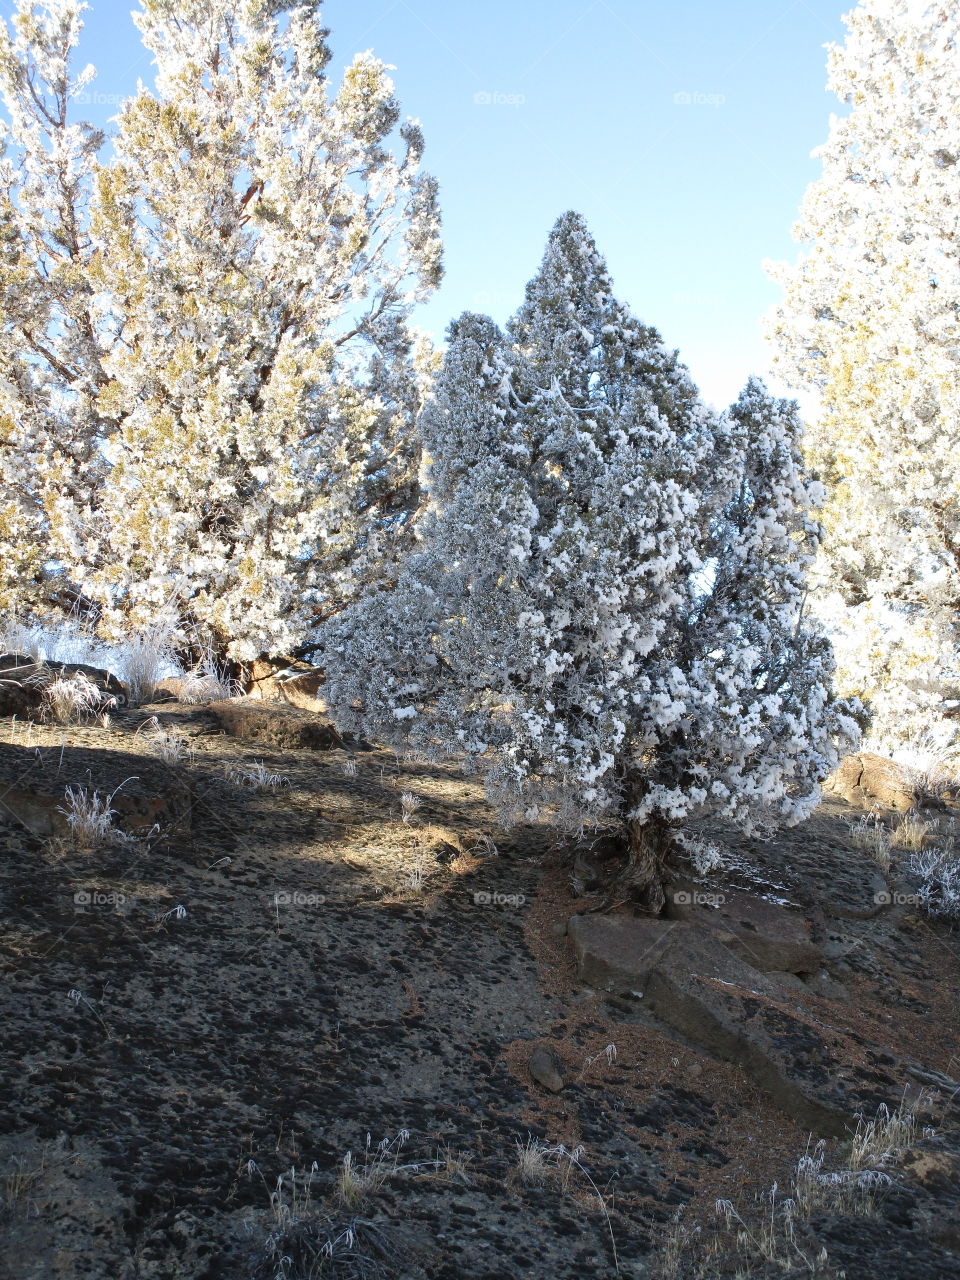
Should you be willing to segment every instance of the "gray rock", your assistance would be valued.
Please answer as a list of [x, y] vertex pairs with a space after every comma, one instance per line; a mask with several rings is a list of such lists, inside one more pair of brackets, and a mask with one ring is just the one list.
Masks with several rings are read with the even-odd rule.
[[530, 1073], [534, 1080], [550, 1092], [557, 1093], [563, 1089], [564, 1083], [560, 1070], [560, 1065], [555, 1053], [543, 1046], [537, 1046], [531, 1054], [528, 1065]]
[[248, 698], [239, 698], [210, 703], [207, 708], [217, 719], [224, 731], [234, 737], [284, 749], [335, 749], [344, 746], [344, 740], [333, 724], [305, 710], [281, 703], [265, 702]]
[[847, 1003], [850, 999], [849, 993], [843, 985], [835, 980], [826, 970], [821, 970], [807, 979], [807, 987], [816, 994], [830, 1000]]
[[[894, 1096], [904, 1067], [862, 1041], [853, 1046], [842, 1034], [818, 1024], [810, 1015], [791, 1009], [789, 995], [772, 977], [753, 968], [730, 949], [712, 929], [694, 923], [648, 918], [589, 916], [573, 916], [568, 929], [575, 946], [581, 977], [609, 991], [643, 991], [645, 1005], [663, 1022], [709, 1053], [740, 1065], [786, 1114], [818, 1135], [840, 1137], [852, 1130], [856, 1112], [872, 1113], [886, 1096]], [[863, 1075], [872, 1082], [862, 1091], [850, 1079], [849, 1064], [866, 1056], [871, 1068]]]

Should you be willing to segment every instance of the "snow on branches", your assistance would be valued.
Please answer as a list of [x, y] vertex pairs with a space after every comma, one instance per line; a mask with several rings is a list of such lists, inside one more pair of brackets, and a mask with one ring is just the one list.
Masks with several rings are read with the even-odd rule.
[[[452, 327], [447, 355], [421, 420], [430, 504], [394, 589], [375, 591], [339, 616], [324, 634], [328, 700], [344, 726], [434, 756], [460, 754], [485, 777], [489, 795], [505, 816], [546, 817], [572, 827], [619, 815], [633, 829], [635, 850], [648, 843], [649, 830], [702, 814], [796, 821], [817, 801], [817, 783], [837, 763], [836, 741], [857, 730], [830, 695], [830, 649], [814, 626], [801, 619], [805, 574], [820, 532], [809, 510], [820, 494], [802, 473], [796, 413], [751, 382], [735, 409], [720, 419], [704, 406], [677, 355], [615, 299], [606, 267], [580, 216], [569, 213], [556, 223], [540, 270], [504, 336], [488, 318], [466, 314]], [[653, 860], [636, 869], [636, 887], [656, 906], [663, 841]]]
[[[338, 606], [370, 569], [357, 553], [384, 555], [384, 543], [415, 505], [419, 452], [412, 425], [432, 364], [430, 352], [406, 327], [410, 308], [437, 284], [441, 270], [435, 182], [419, 170], [424, 139], [416, 122], [403, 123], [386, 68], [367, 53], [356, 57], [337, 88], [327, 80], [328, 47], [319, 4], [145, 0], [135, 19], [156, 66], [156, 82], [123, 105], [110, 162], [96, 160], [102, 138], [68, 120], [70, 58], [81, 26], [76, 0], [19, 1], [14, 34], [0, 37], [0, 80], [12, 149], [0, 172], [5, 317], [0, 358], [0, 412], [4, 425], [0, 535], [18, 543], [29, 526], [43, 557], [99, 605], [106, 630], [147, 622], [172, 602], [232, 659], [288, 650], [305, 639], [315, 616]], [[24, 604], [9, 582], [4, 604]]]
[[[824, 514], [828, 535], [819, 609], [842, 632], [841, 647], [851, 650], [849, 686], [870, 697], [880, 738], [891, 740], [929, 719], [937, 699], [960, 694], [960, 381], [956, 376], [960, 341], [960, 268], [956, 248], [960, 227], [960, 11], [954, 6], [903, 0], [865, 0], [845, 18], [849, 31], [845, 44], [829, 49], [829, 86], [850, 111], [830, 120], [829, 137], [819, 152], [823, 173], [807, 190], [795, 235], [806, 247], [797, 264], [770, 264], [769, 273], [785, 287], [785, 298], [772, 314], [769, 327], [783, 375], [795, 386], [816, 388], [824, 410], [810, 437], [811, 458], [831, 487], [831, 501]], [[902, 696], [874, 696], [878, 674]], [[877, 652], [877, 624], [882, 617], [890, 639]], [[850, 611], [845, 616], [835, 608], [838, 592]]]

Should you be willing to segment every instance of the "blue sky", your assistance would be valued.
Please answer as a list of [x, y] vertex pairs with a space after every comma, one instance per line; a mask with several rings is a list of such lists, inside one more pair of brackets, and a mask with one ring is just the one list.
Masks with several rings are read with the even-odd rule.
[[[440, 180], [447, 276], [441, 290], [417, 319], [439, 339], [451, 318], [465, 309], [485, 311], [502, 323], [518, 306], [553, 222], [568, 207], [583, 212], [610, 266], [618, 295], [680, 351], [707, 398], [720, 405], [733, 399], [751, 371], [766, 374], [769, 358], [760, 331], [761, 316], [779, 295], [761, 271], [762, 259], [796, 256], [790, 230], [806, 185], [820, 170], [809, 152], [825, 140], [829, 114], [840, 106], [825, 90], [825, 42], [843, 40], [844, 0], [742, 0], [733, 6], [712, 0], [676, 0], [671, 6], [628, 0], [326, 0], [336, 71], [365, 48], [397, 67], [393, 74], [403, 111], [421, 120], [427, 141], [425, 164]], [[88, 114], [102, 119], [152, 71], [129, 15], [131, 4], [93, 0], [80, 55], [99, 69]]]

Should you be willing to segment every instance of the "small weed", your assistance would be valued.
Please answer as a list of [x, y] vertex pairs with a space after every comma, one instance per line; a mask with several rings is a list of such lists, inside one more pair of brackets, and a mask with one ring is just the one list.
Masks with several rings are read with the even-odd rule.
[[923, 849], [933, 824], [923, 819], [917, 813], [911, 812], [902, 816], [891, 837], [893, 845], [898, 848], [914, 852]]
[[226, 676], [219, 670], [211, 657], [207, 657], [197, 666], [181, 675], [178, 701], [191, 705], [201, 705], [211, 702], [224, 700], [237, 696], [240, 691], [238, 684]]
[[172, 618], [165, 618], [140, 633], [124, 644], [118, 654], [124, 679], [128, 689], [130, 704], [135, 705], [151, 701], [156, 691], [156, 687], [163, 675], [175, 665], [173, 642], [175, 628]]
[[587, 1071], [597, 1062], [603, 1057], [606, 1061], [607, 1065], [611, 1066], [616, 1062], [618, 1054], [617, 1048], [614, 1043], [608, 1043], [602, 1050], [595, 1054], [586, 1057], [582, 1067], [577, 1077], [577, 1080], [582, 1080]]
[[465, 852], [470, 855], [481, 857], [499, 857], [499, 851], [497, 846], [491, 837], [488, 834], [484, 833], [477, 837], [474, 843]]
[[556, 1149], [529, 1134], [525, 1142], [516, 1141], [517, 1155], [517, 1175], [521, 1183], [526, 1186], [543, 1186], [556, 1171], [555, 1157]]
[[[254, 1264], [252, 1280], [301, 1280], [306, 1277], [336, 1277], [340, 1280], [378, 1280], [386, 1274], [382, 1265], [391, 1259], [391, 1252], [384, 1234], [372, 1223], [332, 1216], [314, 1201], [314, 1189], [318, 1168], [315, 1161], [309, 1171], [299, 1173], [292, 1166], [286, 1175], [280, 1175], [269, 1195], [272, 1227]], [[255, 1161], [249, 1160], [244, 1168], [248, 1177], [258, 1176], [267, 1185]]]
[[[885, 1104], [881, 1104], [873, 1120], [868, 1121], [862, 1116], [858, 1117], [857, 1128], [853, 1138], [847, 1164], [851, 1170], [864, 1170], [872, 1165], [887, 1163], [901, 1151], [914, 1145], [921, 1135], [916, 1113], [923, 1104], [924, 1098], [922, 1094], [916, 1101], [912, 1110], [907, 1108], [905, 1099], [891, 1112]], [[932, 1130], [924, 1130], [922, 1137], [932, 1136]]]
[[255, 761], [252, 765], [238, 763], [224, 766], [224, 775], [228, 781], [239, 788], [263, 792], [274, 791], [288, 787], [290, 783], [289, 778], [279, 773], [270, 772], [262, 761]]
[[353, 778], [357, 777], [358, 771], [357, 763], [352, 757], [348, 757], [342, 764], [342, 771], [343, 775], [349, 778]]
[[106, 694], [81, 671], [68, 676], [54, 676], [47, 670], [42, 670], [37, 675], [30, 677], [27, 683], [41, 687], [41, 719], [61, 726], [93, 719], [116, 705], [116, 699]]
[[0, 1179], [0, 1212], [8, 1214], [25, 1205], [30, 1195], [45, 1173], [45, 1156], [42, 1154], [39, 1167], [28, 1169], [22, 1156], [13, 1158], [13, 1169]]
[[137, 731], [137, 735], [147, 729], [149, 743], [153, 753], [165, 763], [171, 765], [193, 762], [194, 754], [187, 738], [175, 731], [162, 728], [157, 717], [152, 715]]
[[929, 915], [949, 920], [960, 920], [960, 857], [955, 844], [952, 840], [943, 847], [926, 849], [912, 854], [909, 865], [910, 871], [919, 880], [919, 896], [921, 904]]
[[931, 730], [912, 743], [909, 747], [897, 753], [896, 757], [905, 767], [913, 783], [915, 794], [919, 800], [929, 797], [939, 800], [957, 791], [960, 786], [960, 746], [955, 733]]
[[892, 838], [889, 830], [876, 813], [865, 814], [855, 823], [848, 823], [852, 841], [855, 846], [871, 854], [884, 871], [889, 871], [892, 861]]
[[459, 1182], [466, 1186], [472, 1185], [468, 1172], [468, 1167], [472, 1158], [469, 1154], [462, 1152], [454, 1152], [446, 1145], [442, 1150], [438, 1150], [435, 1162], [437, 1178], [442, 1181]]
[[179, 904], [171, 909], [158, 915], [155, 922], [158, 930], [166, 926], [169, 922], [181, 920], [187, 918], [187, 909], [181, 904]]
[[75, 848], [86, 851], [113, 845], [135, 843], [135, 839], [117, 829], [112, 822], [116, 812], [111, 806], [119, 788], [126, 784], [121, 783], [109, 796], [81, 787], [67, 787], [65, 793], [66, 806], [58, 806], [57, 811], [65, 816], [70, 832], [71, 842]]
[[734, 1274], [739, 1277], [756, 1274], [767, 1264], [780, 1273], [798, 1277], [825, 1277], [837, 1274], [808, 1224], [819, 1215], [873, 1216], [892, 1179], [883, 1167], [894, 1163], [901, 1152], [934, 1133], [930, 1128], [921, 1131], [914, 1112], [903, 1103], [893, 1111], [882, 1105], [872, 1121], [860, 1116], [844, 1166], [835, 1170], [824, 1169], [826, 1142], [819, 1141], [798, 1159], [789, 1195], [782, 1195], [776, 1182], [767, 1194], [758, 1198], [759, 1212], [741, 1213], [729, 1199], [715, 1202], [719, 1230], [708, 1239], [700, 1228], [688, 1229], [678, 1221], [661, 1248], [654, 1274], [661, 1280]]
[[529, 1186], [542, 1186], [551, 1179], [556, 1179], [564, 1193], [569, 1192], [573, 1171], [578, 1171], [586, 1181], [604, 1216], [610, 1239], [615, 1274], [620, 1275], [619, 1260], [609, 1212], [606, 1201], [582, 1160], [585, 1149], [581, 1146], [569, 1150], [562, 1143], [552, 1147], [529, 1134], [525, 1143], [516, 1142], [517, 1154], [517, 1175], [522, 1184]]
[[105, 1034], [109, 1035], [109, 1030], [101, 1014], [94, 1004], [83, 992], [78, 989], [70, 989], [67, 994], [67, 998], [73, 1002], [78, 1008], [83, 1007], [89, 1010], [96, 1017], [102, 1028]]
[[401, 817], [404, 824], [409, 824], [417, 810], [422, 806], [422, 799], [418, 797], [413, 793], [409, 791], [404, 791], [400, 797], [401, 813]]
[[427, 854], [420, 850], [415, 856], [412, 864], [406, 872], [406, 884], [410, 891], [418, 894], [422, 892], [427, 872]]
[[349, 1206], [355, 1206], [381, 1187], [392, 1175], [405, 1170], [419, 1171], [420, 1165], [400, 1165], [400, 1153], [409, 1136], [409, 1131], [402, 1130], [392, 1139], [383, 1139], [373, 1152], [371, 1144], [371, 1134], [367, 1134], [362, 1166], [355, 1162], [351, 1151], [347, 1152], [343, 1159], [337, 1176], [336, 1193], [342, 1204]]

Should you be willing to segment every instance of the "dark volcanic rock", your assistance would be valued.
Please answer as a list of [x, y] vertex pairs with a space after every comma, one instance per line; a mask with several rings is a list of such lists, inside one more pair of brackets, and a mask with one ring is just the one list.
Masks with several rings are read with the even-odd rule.
[[115, 812], [114, 825], [128, 835], [146, 835], [158, 825], [163, 832], [177, 831], [184, 834], [189, 828], [192, 795], [186, 779], [160, 761], [122, 752], [69, 748], [40, 750], [0, 743], [0, 806], [37, 836], [66, 835], [71, 831], [64, 812], [67, 788], [80, 789], [111, 797], [110, 806]]
[[[569, 923], [582, 979], [607, 990], [639, 994], [656, 1017], [708, 1052], [745, 1068], [782, 1110], [809, 1129], [826, 1136], [842, 1136], [852, 1130], [855, 1113], [872, 1111], [886, 1095], [876, 1087], [883, 1081], [895, 1092], [904, 1067], [887, 1056], [887, 1065], [879, 1064], [881, 1053], [819, 1025], [807, 1014], [791, 1011], [783, 986], [752, 968], [711, 929], [695, 923], [646, 918], [590, 915], [573, 917]], [[874, 1085], [863, 1088], [852, 1082], [850, 1064], [865, 1053], [872, 1059]]]
[[213, 713], [225, 731], [234, 737], [276, 748], [291, 750], [322, 750], [343, 747], [344, 740], [333, 724], [297, 707], [243, 698], [210, 703], [207, 710]]

